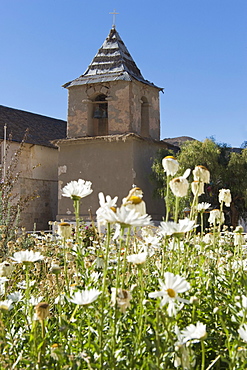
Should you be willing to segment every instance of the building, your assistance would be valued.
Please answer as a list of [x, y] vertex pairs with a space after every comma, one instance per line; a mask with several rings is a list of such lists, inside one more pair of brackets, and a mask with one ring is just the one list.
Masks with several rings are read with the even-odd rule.
[[72, 219], [73, 211], [72, 201], [61, 196], [61, 190], [68, 182], [81, 178], [92, 182], [93, 193], [82, 200], [81, 215], [87, 220], [89, 216], [89, 208], [94, 216], [98, 206], [98, 194], [101, 190], [106, 194], [119, 197], [119, 205], [134, 184], [142, 188], [148, 212], [156, 220], [160, 220], [164, 215], [164, 202], [153, 198], [153, 186], [149, 178], [153, 160], [159, 148], [168, 148], [170, 144], [160, 141], [160, 120], [159, 93], [163, 89], [146, 80], [145, 80], [119, 35], [114, 25], [108, 36], [84, 74], [63, 86], [68, 89], [68, 110], [67, 137], [55, 142], [59, 148], [58, 169], [58, 212], [57, 219]]
[[[56, 218], [57, 211], [58, 183], [57, 173], [58, 159], [58, 148], [50, 140], [61, 139], [66, 137], [66, 122], [64, 121], [16, 109], [6, 107], [0, 105], [0, 120], [1, 180], [4, 180], [4, 173], [8, 171], [8, 168], [11, 163], [11, 158], [14, 157], [24, 137], [26, 129], [28, 129], [27, 135], [20, 156], [17, 161], [18, 163], [15, 173], [20, 172], [19, 180], [14, 190], [15, 199], [31, 194], [36, 193], [38, 197], [31, 201], [27, 208], [21, 214], [20, 225], [26, 227], [27, 230], [33, 230], [34, 226], [38, 230], [47, 229], [48, 221]], [[7, 156], [5, 156], [6, 151], [4, 147], [7, 147]]]

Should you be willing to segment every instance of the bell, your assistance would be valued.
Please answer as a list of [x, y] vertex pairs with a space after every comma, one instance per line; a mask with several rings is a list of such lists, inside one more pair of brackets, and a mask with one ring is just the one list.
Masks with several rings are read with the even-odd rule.
[[103, 110], [101, 118], [107, 118], [108, 117], [107, 112], [106, 110]]
[[94, 112], [93, 118], [97, 118], [98, 119], [102, 118], [102, 113], [100, 109], [98, 108], [96, 108]]

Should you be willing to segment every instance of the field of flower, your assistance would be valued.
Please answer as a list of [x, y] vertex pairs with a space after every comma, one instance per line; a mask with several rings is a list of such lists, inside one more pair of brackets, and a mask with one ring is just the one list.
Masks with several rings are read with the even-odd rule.
[[[178, 210], [179, 199], [189, 190], [188, 174], [175, 178], [177, 163], [170, 156], [162, 165], [171, 182], [166, 198], [167, 212], [170, 212], [169, 195], [170, 190], [176, 197], [176, 208], [172, 222], [169, 216], [157, 226], [153, 225], [150, 217], [146, 213], [141, 189], [133, 188], [118, 209], [116, 205], [117, 199], [99, 194], [100, 207], [97, 212], [97, 224], [85, 225], [79, 216], [84, 197], [91, 193], [91, 183], [80, 180], [69, 183], [63, 190], [63, 195], [70, 197], [74, 203], [75, 215], [75, 226], [63, 221], [57, 225], [57, 234], [51, 233], [28, 234], [24, 231], [8, 243], [8, 251], [0, 264], [0, 369], [147, 369], [196, 369], [200, 370], [219, 369], [241, 370], [247, 368], [247, 325], [246, 321], [247, 305], [247, 239], [241, 227], [234, 229], [224, 226], [224, 208], [229, 206], [231, 198], [229, 189], [222, 189], [219, 195], [220, 209], [210, 211], [210, 205], [198, 201], [209, 174], [199, 166], [193, 172], [195, 181], [191, 187], [194, 197], [188, 217], [180, 220]], [[209, 222], [210, 227], [205, 229], [204, 222]]]

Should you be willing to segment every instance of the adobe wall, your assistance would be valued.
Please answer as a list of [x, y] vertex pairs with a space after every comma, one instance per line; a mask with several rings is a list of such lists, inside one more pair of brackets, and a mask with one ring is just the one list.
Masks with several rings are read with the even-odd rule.
[[[17, 166], [13, 173], [20, 172], [19, 180], [13, 191], [14, 195], [16, 193], [19, 197], [36, 193], [39, 196], [29, 204], [23, 211], [21, 215], [20, 225], [26, 227], [27, 230], [33, 230], [34, 223], [36, 222], [37, 230], [46, 229], [48, 228], [48, 221], [55, 219], [57, 212], [57, 177], [58, 151], [57, 149], [38, 145], [34, 145], [25, 143], [20, 156], [17, 160]], [[11, 163], [11, 157], [14, 156], [19, 147], [19, 143], [14, 142], [10, 142], [6, 163], [6, 171], [8, 171], [8, 167]], [[3, 142], [1, 142], [1, 160], [3, 166]]]
[[92, 214], [94, 215], [99, 206], [98, 199], [98, 193], [101, 191], [106, 195], [113, 197], [118, 196], [118, 206], [120, 206], [123, 198], [127, 195], [133, 184], [142, 188], [144, 192], [144, 199], [147, 205], [148, 213], [152, 215], [154, 219], [161, 219], [164, 214], [164, 202], [161, 200], [153, 199], [153, 185], [150, 181], [151, 166], [153, 158], [160, 146], [159, 144], [142, 140], [135, 137], [121, 137], [117, 140], [110, 137], [101, 138], [97, 137], [74, 140], [68, 140], [60, 143], [59, 174], [58, 214], [57, 219], [72, 219], [74, 215], [72, 200], [61, 195], [61, 189], [69, 182], [81, 178], [92, 182], [93, 193], [81, 200], [81, 215], [88, 220], [88, 209], [92, 209]]
[[126, 195], [133, 182], [133, 171], [131, 163], [133, 163], [133, 156], [132, 142], [116, 141], [110, 141], [111, 137], [104, 138], [92, 138], [70, 141], [60, 144], [60, 152], [58, 172], [59, 193], [58, 194], [58, 214], [57, 219], [69, 218], [73, 217], [73, 204], [72, 199], [61, 196], [61, 190], [69, 181], [81, 179], [92, 182], [93, 193], [81, 200], [81, 214], [84, 218], [88, 218], [88, 209], [91, 209], [94, 215], [99, 206], [98, 197], [98, 193], [102, 191], [106, 195], [113, 197], [118, 196], [120, 201]]
[[19, 188], [20, 196], [25, 196], [31, 194], [36, 190], [38, 197], [31, 201], [22, 213], [20, 221], [20, 226], [24, 226], [28, 231], [32, 231], [35, 225], [36, 230], [48, 230], [48, 222], [56, 220], [57, 208], [57, 198], [58, 194], [57, 185], [57, 181], [51, 180], [46, 180], [26, 178], [22, 177], [19, 182], [20, 186]]

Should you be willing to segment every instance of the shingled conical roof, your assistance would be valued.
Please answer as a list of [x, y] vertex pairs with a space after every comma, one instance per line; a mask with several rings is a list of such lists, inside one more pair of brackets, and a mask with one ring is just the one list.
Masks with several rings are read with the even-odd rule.
[[92, 61], [85, 73], [78, 78], [70, 82], [69, 82], [62, 86], [68, 88], [72, 86], [111, 81], [120, 80], [132, 81], [134, 79], [144, 83], [159, 88], [152, 83], [144, 79], [141, 73], [130, 54], [121, 38], [115, 28], [113, 26], [108, 36]]

